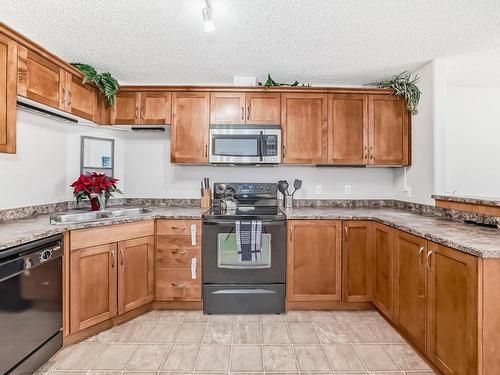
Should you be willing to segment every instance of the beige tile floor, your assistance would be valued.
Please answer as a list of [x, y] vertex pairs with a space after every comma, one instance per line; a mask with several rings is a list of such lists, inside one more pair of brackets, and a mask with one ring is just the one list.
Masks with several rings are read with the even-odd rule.
[[411, 374], [416, 375], [433, 374], [432, 370], [384, 319], [375, 311], [332, 311], [295, 311], [282, 315], [204, 315], [199, 311], [152, 311], [124, 324], [110, 329], [82, 342], [63, 349], [55, 355], [39, 370], [37, 374], [63, 375], [100, 374], [104, 375], [129, 374], [265, 374], [271, 373], [302, 374], [316, 373], [353, 375], [362, 374]]

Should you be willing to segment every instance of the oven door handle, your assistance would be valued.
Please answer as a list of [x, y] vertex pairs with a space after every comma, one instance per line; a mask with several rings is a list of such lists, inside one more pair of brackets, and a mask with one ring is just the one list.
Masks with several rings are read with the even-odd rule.
[[263, 161], [263, 148], [264, 138], [263, 131], [260, 131], [259, 142], [259, 155], [260, 161]]
[[[235, 221], [233, 220], [228, 220], [208, 219], [204, 219], [203, 221], [203, 225], [218, 226], [235, 226]], [[284, 226], [286, 225], [286, 221], [282, 220], [262, 220], [263, 227], [264, 226]]]

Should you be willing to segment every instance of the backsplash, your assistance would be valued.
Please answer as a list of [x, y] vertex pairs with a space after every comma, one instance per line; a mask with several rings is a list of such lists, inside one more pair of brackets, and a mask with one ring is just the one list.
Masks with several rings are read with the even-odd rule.
[[[324, 207], [355, 208], [375, 208], [380, 207], [402, 209], [421, 214], [443, 217], [458, 221], [469, 221], [483, 224], [500, 226], [500, 217], [491, 216], [469, 212], [454, 210], [416, 203], [390, 199], [329, 199], [324, 200], [310, 199], [298, 199], [294, 200], [294, 207]], [[25, 218], [42, 214], [49, 214], [55, 212], [76, 209], [89, 208], [91, 204], [87, 201], [83, 201], [78, 206], [75, 201], [62, 202], [8, 209], [0, 210], [0, 222]], [[118, 206], [122, 205], [137, 206], [172, 207], [200, 207], [200, 199], [155, 198], [113, 198], [108, 201], [108, 206]]]

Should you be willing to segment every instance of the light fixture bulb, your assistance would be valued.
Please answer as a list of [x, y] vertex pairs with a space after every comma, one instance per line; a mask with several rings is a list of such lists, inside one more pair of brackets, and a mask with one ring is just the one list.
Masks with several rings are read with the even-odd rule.
[[206, 5], [207, 6], [202, 9], [202, 14], [204, 25], [204, 31], [207, 32], [212, 32], [216, 30], [215, 24], [213, 18], [212, 8], [210, 2], [206, 0]]

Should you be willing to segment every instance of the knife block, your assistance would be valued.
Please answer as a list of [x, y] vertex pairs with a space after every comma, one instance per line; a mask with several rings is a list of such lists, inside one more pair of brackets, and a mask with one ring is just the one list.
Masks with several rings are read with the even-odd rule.
[[211, 206], [211, 189], [203, 189], [203, 194], [201, 198], [201, 208], [210, 208]]

